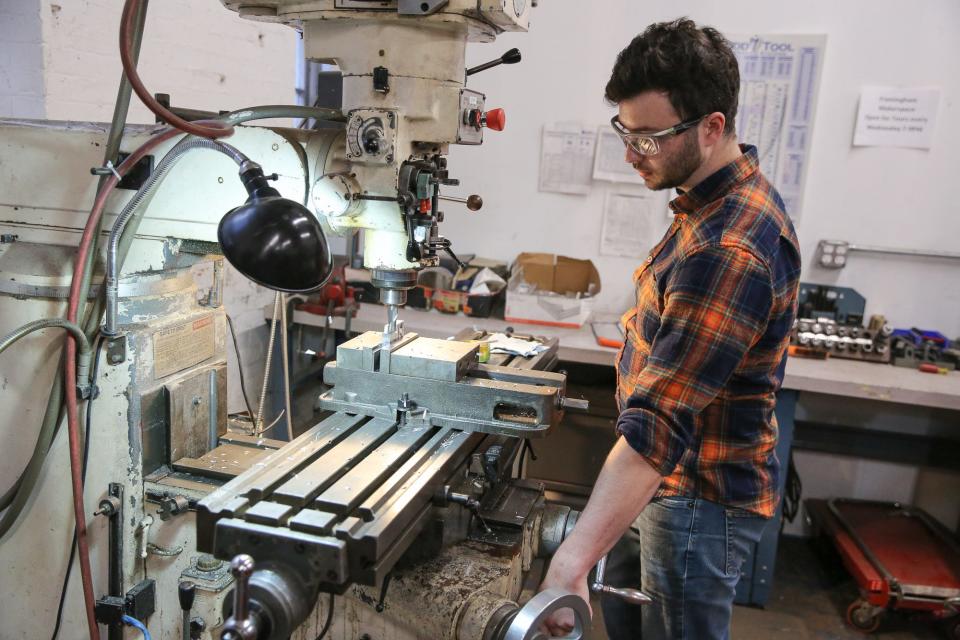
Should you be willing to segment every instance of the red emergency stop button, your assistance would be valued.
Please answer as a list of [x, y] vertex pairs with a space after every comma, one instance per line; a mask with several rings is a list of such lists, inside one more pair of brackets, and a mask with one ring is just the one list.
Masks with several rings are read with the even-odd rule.
[[492, 130], [501, 131], [505, 128], [506, 118], [505, 111], [501, 108], [497, 108], [484, 113], [481, 121], [482, 125]]

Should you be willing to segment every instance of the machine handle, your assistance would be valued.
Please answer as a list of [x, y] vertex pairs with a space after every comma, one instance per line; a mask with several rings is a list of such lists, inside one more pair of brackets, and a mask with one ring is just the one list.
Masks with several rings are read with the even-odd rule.
[[564, 396], [561, 400], [561, 406], [565, 409], [572, 409], [584, 411], [589, 411], [589, 400], [580, 398], [572, 398]]
[[178, 599], [181, 610], [188, 612], [192, 609], [195, 598], [196, 590], [195, 583], [188, 581], [179, 582], [178, 589]]
[[595, 578], [590, 588], [594, 593], [607, 594], [615, 596], [631, 604], [640, 605], [650, 604], [653, 600], [639, 590], [630, 588], [619, 588], [604, 584], [605, 570], [608, 555], [604, 555], [598, 562], [596, 566]]
[[477, 211], [483, 207], [483, 200], [481, 196], [474, 194], [464, 198], [440, 195], [438, 197], [440, 200], [465, 204], [470, 211]]
[[613, 595], [625, 601], [630, 604], [639, 605], [646, 605], [652, 602], [651, 598], [639, 590], [630, 588], [618, 588], [602, 584], [594, 583], [591, 587], [591, 591], [597, 593]]
[[466, 75], [469, 76], [502, 64], [514, 64], [521, 61], [521, 52], [516, 48], [512, 48], [503, 54], [501, 57], [466, 70]]
[[190, 612], [194, 603], [196, 592], [195, 583], [188, 581], [179, 582], [178, 589], [178, 597], [179, 603], [182, 613], [182, 640], [191, 640], [190, 623]]
[[233, 598], [233, 612], [224, 625], [221, 635], [221, 640], [255, 640], [258, 632], [257, 625], [249, 610], [249, 581], [254, 569], [255, 563], [253, 558], [246, 554], [241, 554], [234, 557], [231, 563], [231, 572], [236, 582]]

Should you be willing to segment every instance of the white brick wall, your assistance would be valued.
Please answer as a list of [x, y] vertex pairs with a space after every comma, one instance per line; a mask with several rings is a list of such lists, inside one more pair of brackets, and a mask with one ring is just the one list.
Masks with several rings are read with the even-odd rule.
[[[294, 100], [296, 32], [289, 27], [245, 20], [224, 8], [218, 0], [156, 0], [150, 3], [139, 66], [141, 78], [152, 93], [169, 93], [175, 105], [211, 110], [230, 109], [269, 103], [289, 103]], [[51, 119], [108, 120], [111, 115], [121, 70], [117, 47], [121, 0], [40, 0], [42, 15], [46, 89], [46, 116]], [[135, 99], [128, 120], [139, 123], [154, 122], [154, 117]]]
[[[170, 93], [174, 105], [207, 110], [233, 109], [264, 104], [292, 104], [295, 98], [297, 32], [287, 26], [243, 20], [216, 0], [151, 0], [138, 70], [151, 93]], [[121, 72], [117, 47], [122, 0], [0, 0], [0, 117], [23, 117], [71, 120], [110, 121]], [[267, 333], [263, 321], [262, 307], [273, 302], [273, 293], [253, 284], [229, 268], [224, 302], [236, 325], [250, 392], [256, 394], [260, 388]], [[227, 346], [230, 369], [229, 410], [238, 411], [243, 408], [232, 344]], [[133, 96], [128, 122], [153, 123], [155, 117]]]
[[37, 0], [0, 0], [0, 116], [32, 118], [42, 118], [44, 114], [44, 92], [42, 68], [41, 35], [41, 16]]

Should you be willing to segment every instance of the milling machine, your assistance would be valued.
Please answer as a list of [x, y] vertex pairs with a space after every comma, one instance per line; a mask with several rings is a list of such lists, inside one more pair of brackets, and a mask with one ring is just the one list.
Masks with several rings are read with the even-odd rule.
[[[124, 637], [124, 621], [142, 620], [156, 638], [281, 638], [285, 637], [518, 639], [537, 637], [539, 620], [552, 609], [571, 606], [585, 623], [587, 605], [574, 595], [546, 591], [521, 608], [516, 602], [534, 557], [551, 553], [576, 521], [576, 511], [544, 502], [542, 488], [514, 477], [526, 439], [547, 436], [568, 404], [563, 374], [479, 364], [471, 342], [429, 340], [404, 331], [397, 313], [420, 270], [451, 246], [439, 233], [441, 186], [456, 185], [444, 158], [450, 144], [481, 144], [484, 128], [503, 128], [503, 113], [487, 110], [484, 95], [466, 87], [465, 44], [491, 41], [502, 31], [526, 31], [532, 4], [524, 0], [222, 0], [226, 7], [250, 18], [283, 22], [302, 29], [307, 58], [337, 64], [343, 75], [343, 112], [322, 114], [343, 128], [314, 130], [241, 127], [219, 143], [175, 136], [158, 143], [132, 169], [111, 153], [101, 160], [105, 135], [128, 154], [161, 134], [149, 127], [27, 121], [0, 121], [0, 234], [0, 333], [32, 320], [64, 315], [76, 245], [98, 187], [88, 168], [124, 174], [105, 206], [110, 236], [81, 296], [92, 310], [84, 328], [95, 337], [105, 302], [106, 327], [92, 343], [92, 377], [77, 383], [86, 423], [84, 476], [87, 532], [72, 535], [89, 540], [96, 617], [112, 638]], [[257, 194], [303, 201], [330, 234], [364, 233], [364, 258], [388, 311], [384, 331], [367, 333], [341, 344], [323, 376], [331, 388], [319, 400], [333, 414], [290, 443], [228, 428], [222, 262], [217, 242], [222, 212]], [[5, 586], [0, 602], [4, 633], [28, 637], [48, 636], [56, 621], [62, 637], [82, 637], [85, 613], [78, 577], [68, 578], [73, 559], [66, 445], [61, 425], [60, 388], [72, 394], [74, 380], [61, 381], [56, 366], [61, 337], [49, 327], [14, 343], [0, 358], [5, 411], [0, 436], [8, 463], [1, 470], [0, 562]], [[285, 106], [235, 110], [221, 119], [237, 124], [259, 118], [311, 115]], [[197, 278], [211, 281], [201, 292]]]

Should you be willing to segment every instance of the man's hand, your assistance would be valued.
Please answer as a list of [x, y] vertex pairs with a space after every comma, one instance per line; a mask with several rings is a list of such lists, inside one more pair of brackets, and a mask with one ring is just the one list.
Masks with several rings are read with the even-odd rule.
[[[540, 587], [541, 591], [550, 588], [559, 588], [572, 593], [582, 598], [586, 603], [592, 614], [590, 607], [590, 597], [587, 581], [589, 569], [585, 572], [573, 558], [567, 558], [567, 553], [562, 545], [553, 558], [546, 576]], [[567, 636], [575, 627], [575, 617], [573, 611], [565, 608], [554, 612], [544, 621], [543, 625], [552, 637], [557, 637]], [[584, 627], [589, 624], [589, 620], [583, 620]]]
[[[646, 505], [659, 487], [661, 478], [655, 470], [621, 438], [615, 444], [602, 469], [587, 505], [570, 535], [560, 546], [552, 560], [541, 590], [552, 587], [562, 588], [583, 598], [589, 608], [588, 574], [601, 557], [609, 551]], [[573, 612], [565, 608], [550, 616], [544, 624], [553, 636], [568, 634], [574, 627]]]

